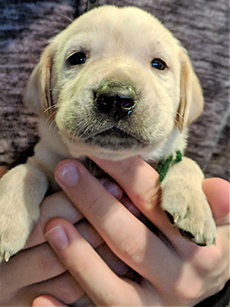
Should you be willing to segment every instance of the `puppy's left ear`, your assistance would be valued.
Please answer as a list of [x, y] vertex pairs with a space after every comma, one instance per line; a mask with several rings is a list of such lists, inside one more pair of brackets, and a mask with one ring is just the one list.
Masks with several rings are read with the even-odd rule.
[[202, 91], [199, 80], [194, 71], [190, 60], [185, 49], [181, 47], [180, 55], [181, 65], [181, 95], [180, 102], [176, 119], [176, 124], [182, 132], [185, 126], [189, 124], [199, 116], [203, 110], [204, 103], [204, 99]]
[[49, 111], [53, 104], [51, 94], [51, 73], [53, 60], [55, 49], [55, 44], [51, 43], [44, 51], [42, 54], [39, 62], [33, 71], [29, 79], [24, 95], [24, 101], [27, 107], [37, 115], [45, 114], [45, 116], [49, 117], [50, 113]]

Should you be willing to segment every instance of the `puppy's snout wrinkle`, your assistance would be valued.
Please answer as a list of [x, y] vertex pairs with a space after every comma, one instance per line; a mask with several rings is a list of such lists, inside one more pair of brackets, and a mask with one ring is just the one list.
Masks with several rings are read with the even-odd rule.
[[132, 113], [136, 103], [136, 93], [134, 87], [130, 85], [119, 82], [110, 82], [106, 81], [99, 86], [95, 95], [95, 103], [98, 110], [103, 113], [114, 117], [119, 119]]

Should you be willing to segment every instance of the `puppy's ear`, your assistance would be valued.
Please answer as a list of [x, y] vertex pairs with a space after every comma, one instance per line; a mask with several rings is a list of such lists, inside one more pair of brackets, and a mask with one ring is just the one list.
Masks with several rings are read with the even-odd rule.
[[44, 51], [42, 54], [39, 62], [33, 71], [29, 79], [24, 95], [24, 101], [27, 107], [37, 115], [44, 114], [49, 117], [51, 114], [53, 102], [52, 101], [50, 85], [51, 87], [51, 73], [55, 47], [54, 43], [51, 43]]
[[181, 62], [181, 95], [180, 102], [176, 119], [176, 124], [182, 132], [185, 126], [189, 124], [199, 116], [203, 109], [204, 101], [202, 90], [198, 79], [194, 71], [186, 50], [183, 48], [181, 48], [180, 56]]

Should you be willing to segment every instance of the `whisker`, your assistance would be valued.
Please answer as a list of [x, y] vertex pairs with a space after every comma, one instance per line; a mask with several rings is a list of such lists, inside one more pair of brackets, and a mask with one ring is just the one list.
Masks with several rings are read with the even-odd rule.
[[98, 166], [90, 159], [89, 158], [88, 164], [88, 168], [91, 174], [96, 175], [97, 174]]
[[[49, 130], [51, 130], [53, 125], [55, 122], [55, 120], [53, 119], [49, 126]], [[56, 130], [56, 127], [55, 128]]]
[[55, 105], [51, 105], [53, 106], [50, 106], [43, 111], [43, 113], [49, 112], [51, 110], [57, 108], [57, 106]]
[[74, 19], [72, 19], [69, 17], [63, 14], [59, 13], [57, 15], [64, 18], [72, 23]]
[[184, 117], [178, 112], [176, 112], [176, 116], [177, 114], [180, 118], [181, 117], [182, 120], [184, 120]]
[[[56, 114], [57, 114], [57, 110], [53, 112], [52, 112], [47, 119], [45, 123], [47, 124], [52, 117]], [[55, 120], [52, 120], [52, 124], [54, 121]]]
[[174, 121], [178, 126], [181, 131], [182, 127], [182, 126], [175, 118]]
[[[180, 124], [176, 118], [174, 118], [175, 125], [176, 124], [177, 124], [180, 130], [181, 128], [182, 130], [182, 125]], [[176, 112], [176, 116], [177, 114], [183, 121], [184, 119], [184, 117], [178, 112]], [[168, 114], [171, 115], [171, 113], [165, 108], [163, 108], [163, 111]]]
[[[177, 121], [175, 117], [174, 121], [178, 126], [180, 130], [182, 130], [182, 126], [178, 121], [178, 119]], [[181, 119], [183, 123], [184, 120], [184, 116], [183, 116], [178, 112], [176, 112], [176, 116], [177, 114]]]

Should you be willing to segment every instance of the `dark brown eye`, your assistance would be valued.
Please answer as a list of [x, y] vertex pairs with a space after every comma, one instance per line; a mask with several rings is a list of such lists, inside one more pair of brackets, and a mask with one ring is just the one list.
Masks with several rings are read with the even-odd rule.
[[81, 52], [77, 52], [73, 54], [67, 59], [67, 65], [70, 66], [82, 65], [83, 64], [86, 62], [86, 57], [85, 53]]
[[155, 59], [151, 62], [151, 66], [156, 69], [161, 70], [165, 70], [167, 68], [167, 64], [162, 60], [157, 58]]

